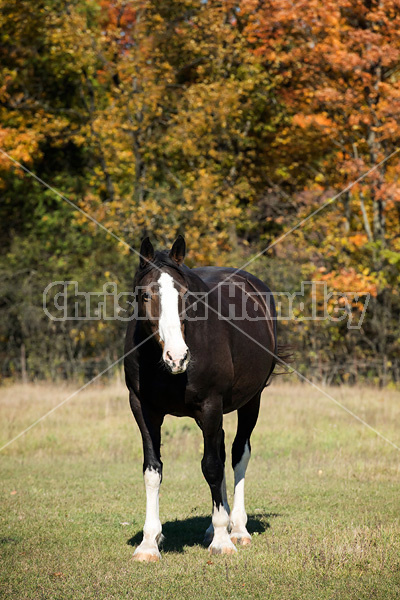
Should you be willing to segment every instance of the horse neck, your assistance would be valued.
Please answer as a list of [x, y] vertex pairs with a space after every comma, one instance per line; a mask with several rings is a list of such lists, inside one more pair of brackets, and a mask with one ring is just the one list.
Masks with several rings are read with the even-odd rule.
[[203, 346], [209, 338], [210, 329], [215, 333], [219, 329], [218, 314], [218, 302], [217, 291], [209, 286], [196, 274], [192, 272], [188, 274], [185, 272], [189, 293], [200, 294], [199, 298], [196, 302], [196, 296], [188, 298], [186, 306], [187, 308], [194, 304], [206, 304], [206, 306], [200, 306], [196, 314], [202, 314], [205, 309], [208, 315], [206, 319], [202, 319], [204, 318], [187, 320], [185, 324], [186, 333], [189, 339], [193, 337], [202, 340]]

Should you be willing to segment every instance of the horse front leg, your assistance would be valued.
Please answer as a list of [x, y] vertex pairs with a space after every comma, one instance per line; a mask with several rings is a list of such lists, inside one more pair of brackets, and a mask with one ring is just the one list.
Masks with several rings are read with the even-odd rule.
[[159, 516], [159, 491], [162, 479], [162, 464], [160, 455], [161, 435], [161, 427], [163, 419], [163, 415], [156, 414], [144, 408], [135, 394], [131, 391], [130, 398], [132, 410], [139, 427], [142, 437], [144, 455], [143, 470], [146, 493], [146, 516], [143, 531], [143, 539], [140, 545], [136, 549], [133, 556], [134, 560], [144, 562], [157, 562], [161, 557], [158, 546], [162, 536], [162, 528]]
[[[220, 457], [223, 463], [224, 471], [222, 485], [222, 498], [223, 504], [228, 514], [230, 514], [230, 510], [228, 501], [226, 484], [225, 463], [226, 458], [225, 443], [225, 434], [223, 428], [222, 433], [220, 447]], [[214, 532], [213, 523], [211, 522], [205, 533], [203, 543], [208, 546], [212, 541], [214, 536]]]
[[222, 416], [222, 408], [218, 415], [213, 411], [202, 415], [198, 420], [203, 433], [204, 447], [204, 452], [201, 465], [204, 476], [209, 485], [212, 498], [212, 528], [210, 527], [208, 531], [210, 535], [213, 535], [209, 550], [211, 554], [232, 554], [237, 551], [229, 536], [229, 509], [227, 505], [225, 488], [224, 483], [224, 466], [223, 457], [221, 457], [221, 443], [223, 443]]

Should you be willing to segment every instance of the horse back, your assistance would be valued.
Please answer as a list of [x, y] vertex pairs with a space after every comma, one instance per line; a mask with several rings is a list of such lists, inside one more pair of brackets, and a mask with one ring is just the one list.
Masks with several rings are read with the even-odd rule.
[[276, 314], [275, 305], [272, 293], [268, 286], [255, 276], [243, 270], [221, 267], [200, 267], [193, 270], [218, 297], [218, 309], [221, 318], [229, 321], [228, 332], [234, 370], [234, 396], [247, 395], [246, 390], [263, 388], [267, 383], [276, 363], [277, 342], [276, 327]]

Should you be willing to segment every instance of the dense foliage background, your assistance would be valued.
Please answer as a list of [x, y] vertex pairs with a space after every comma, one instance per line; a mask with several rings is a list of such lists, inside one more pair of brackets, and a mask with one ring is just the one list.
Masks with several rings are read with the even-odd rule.
[[[354, 185], [349, 185], [397, 150], [400, 133], [400, 0], [262, 0], [223, 1], [205, 0], [113, 1], [105, 0], [0, 0], [0, 148], [136, 249], [145, 231], [162, 247], [170, 244], [178, 232], [185, 233], [189, 249], [187, 265], [211, 264], [240, 266], [348, 186], [336, 200], [248, 266], [277, 291], [299, 291], [303, 280], [326, 282], [331, 290], [367, 292], [372, 295], [361, 330], [347, 328], [345, 322], [311, 321], [280, 323], [282, 342], [297, 342], [296, 367], [314, 379], [329, 383], [365, 379], [385, 385], [400, 380], [400, 218], [399, 153]], [[51, 281], [74, 280], [86, 291], [99, 291], [107, 280], [116, 282], [121, 290], [130, 290], [137, 257], [4, 155], [0, 154], [1, 185], [0, 240], [3, 249], [0, 265], [1, 306], [2, 378], [88, 378], [122, 355], [125, 323], [105, 320], [52, 322], [42, 310], [42, 291]], [[352, 308], [362, 312], [364, 296]]]

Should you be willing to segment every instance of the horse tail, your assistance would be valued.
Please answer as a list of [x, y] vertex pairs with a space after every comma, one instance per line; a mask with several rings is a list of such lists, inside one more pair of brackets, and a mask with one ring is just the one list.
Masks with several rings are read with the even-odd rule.
[[[290, 365], [294, 360], [295, 346], [287, 344], [285, 345], [277, 345], [275, 349], [275, 354], [273, 362], [264, 387], [270, 386], [271, 381], [271, 377], [277, 375], [281, 375], [290, 373]], [[276, 372], [275, 368], [279, 365], [283, 366], [283, 370]]]
[[288, 344], [284, 345], [278, 345], [276, 351], [276, 364], [280, 364], [287, 367], [293, 362], [294, 358], [295, 346]]
[[[290, 364], [294, 361], [295, 347], [289, 343], [284, 345], [277, 345], [275, 354], [276, 356], [273, 375], [277, 375], [286, 374], [290, 372]], [[275, 372], [275, 367], [279, 365], [283, 367], [283, 371]]]

